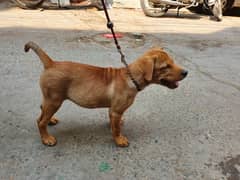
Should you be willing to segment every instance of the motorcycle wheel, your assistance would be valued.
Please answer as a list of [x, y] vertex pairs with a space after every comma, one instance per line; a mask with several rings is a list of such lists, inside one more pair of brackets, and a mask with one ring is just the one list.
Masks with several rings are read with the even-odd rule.
[[[191, 12], [202, 14], [212, 15], [212, 13], [208, 6], [207, 0], [204, 0], [204, 4], [200, 4], [196, 7], [192, 7], [188, 8]], [[234, 3], [234, 0], [221, 0], [222, 4], [222, 10], [223, 14], [227, 13], [232, 7]]]
[[[224, 14], [228, 12], [226, 11], [229, 11], [232, 7], [234, 3], [234, 0], [221, 0], [222, 6], [222, 13]], [[212, 13], [208, 6], [207, 0], [204, 0], [203, 12], [206, 14], [212, 14]]]
[[164, 15], [168, 10], [167, 5], [163, 4], [156, 4], [152, 2], [149, 0], [140, 0], [141, 6], [141, 7], [143, 11], [146, 16], [155, 17], [159, 17]]
[[12, 0], [17, 6], [23, 9], [35, 9], [41, 6], [42, 4], [45, 0]]
[[233, 7], [234, 1], [235, 0], [222, 0], [222, 12], [225, 13]]

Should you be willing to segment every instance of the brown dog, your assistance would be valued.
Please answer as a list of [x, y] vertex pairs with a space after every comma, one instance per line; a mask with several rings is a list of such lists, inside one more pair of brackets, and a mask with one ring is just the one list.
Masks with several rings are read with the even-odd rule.
[[[25, 52], [29, 51], [30, 48], [34, 50], [41, 60], [44, 66], [44, 70], [40, 79], [40, 85], [43, 96], [43, 101], [41, 107], [42, 111], [38, 121], [38, 126], [43, 144], [51, 146], [56, 144], [56, 138], [48, 134], [47, 127], [48, 124], [56, 124], [57, 120], [53, 116], [60, 107], [64, 100], [68, 99], [81, 106], [87, 108], [93, 108], [108, 107], [109, 111], [110, 123], [113, 137], [117, 145], [123, 147], [128, 146], [128, 139], [121, 134], [121, 119], [123, 114], [133, 102], [138, 91], [127, 74], [126, 68], [107, 68], [97, 67], [89, 65], [71, 62], [65, 62], [53, 61], [39, 46], [32, 42], [30, 42], [25, 45]], [[150, 84], [160, 84], [172, 89], [177, 88], [179, 81], [185, 78], [188, 72], [175, 64], [173, 61], [163, 49], [159, 48], [155, 48], [150, 50], [131, 64], [129, 66], [130, 71], [142, 90], [143, 89]]]

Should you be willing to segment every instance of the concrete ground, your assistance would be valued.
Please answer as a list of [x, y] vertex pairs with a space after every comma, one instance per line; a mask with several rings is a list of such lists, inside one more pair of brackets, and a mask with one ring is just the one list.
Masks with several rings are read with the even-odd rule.
[[129, 62], [131, 62], [152, 46], [160, 46], [170, 53], [177, 63], [189, 69], [189, 75], [176, 90], [170, 90], [164, 87], [153, 85], [140, 92], [135, 102], [125, 115], [125, 124], [122, 131], [129, 139], [131, 145], [127, 148], [119, 148], [113, 143], [108, 124], [107, 109], [92, 110], [80, 108], [70, 102], [65, 102], [56, 116], [61, 120], [57, 126], [49, 127], [49, 131], [57, 137], [58, 143], [55, 147], [47, 147], [41, 144], [36, 122], [40, 112], [41, 95], [38, 83], [39, 77], [42, 70], [42, 65], [36, 55], [32, 52], [26, 54], [22, 51], [24, 44], [30, 40], [35, 41], [54, 58], [58, 59], [69, 60], [101, 66], [122, 66], [120, 59], [112, 40], [103, 38], [102, 34], [110, 31], [106, 30], [104, 13], [95, 9], [77, 10], [22, 10], [5, 4], [1, 6], [0, 17], [0, 168], [0, 180], [43, 180], [94, 179], [113, 180], [118, 179], [155, 180], [218, 180], [222, 179], [235, 180], [240, 180], [240, 70], [240, 17], [226, 16], [221, 23], [209, 20], [209, 16], [201, 16], [184, 11], [179, 19], [175, 15], [175, 10], [160, 18], [153, 18], [145, 17], [140, 9], [128, 9], [114, 8], [110, 12], [117, 31], [123, 33], [124, 37], [119, 40]]

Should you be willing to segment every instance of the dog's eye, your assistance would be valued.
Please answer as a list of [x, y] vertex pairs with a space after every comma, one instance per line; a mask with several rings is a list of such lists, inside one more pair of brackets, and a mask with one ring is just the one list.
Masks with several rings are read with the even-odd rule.
[[162, 70], [170, 68], [170, 66], [171, 65], [167, 64], [161, 68]]

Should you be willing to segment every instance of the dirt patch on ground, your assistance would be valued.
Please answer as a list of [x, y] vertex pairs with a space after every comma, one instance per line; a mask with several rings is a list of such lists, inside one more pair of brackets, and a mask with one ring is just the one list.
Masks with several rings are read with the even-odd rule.
[[222, 173], [226, 176], [228, 180], [240, 180], [240, 155], [235, 156], [237, 157], [232, 157], [225, 160], [227, 161], [223, 161], [219, 163], [220, 168], [222, 169]]
[[[122, 45], [123, 45], [128, 48], [136, 48], [141, 47], [147, 44], [153, 44], [154, 40], [154, 37], [141, 33], [118, 33], [116, 34], [122, 36], [118, 38], [119, 43]], [[114, 39], [105, 37], [106, 34], [110, 36], [111, 36], [111, 33], [97, 33], [99, 34], [89, 35], [84, 35], [82, 36], [80, 35], [76, 37], [70, 38], [72, 39], [67, 39], [66, 42], [77, 42], [90, 43], [94, 43], [99, 44], [105, 47], [109, 48], [113, 46], [114, 46]]]

